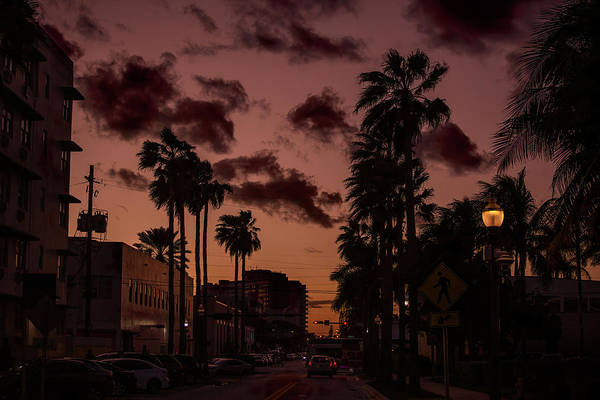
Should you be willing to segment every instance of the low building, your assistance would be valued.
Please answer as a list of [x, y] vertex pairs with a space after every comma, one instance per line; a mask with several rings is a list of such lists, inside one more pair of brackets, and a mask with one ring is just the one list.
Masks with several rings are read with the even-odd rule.
[[[121, 242], [106, 242], [92, 241], [92, 271], [91, 332], [90, 337], [83, 337], [85, 325], [85, 312], [84, 299], [82, 295], [85, 284], [85, 238], [69, 238], [69, 247], [71, 252], [78, 255], [69, 266], [67, 275], [69, 282], [69, 311], [67, 315], [67, 333], [71, 334], [72, 340], [68, 354], [76, 356], [85, 354], [90, 348], [94, 354], [107, 351], [147, 351], [153, 353], [167, 353], [168, 299], [168, 265], [153, 258], [147, 254]], [[186, 324], [187, 354], [193, 351], [192, 331], [193, 279], [187, 275], [185, 284], [186, 298], [180, 300], [178, 274], [175, 276], [175, 307], [174, 348], [177, 352], [179, 337], [179, 307], [185, 307], [187, 318]]]

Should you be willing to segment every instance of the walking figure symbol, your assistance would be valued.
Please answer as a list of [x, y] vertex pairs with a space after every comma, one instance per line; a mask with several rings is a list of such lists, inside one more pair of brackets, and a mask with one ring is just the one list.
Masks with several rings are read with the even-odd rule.
[[450, 304], [450, 298], [448, 290], [450, 286], [450, 280], [445, 277], [441, 271], [440, 270], [437, 274], [439, 277], [437, 284], [433, 286], [435, 288], [439, 287], [440, 289], [437, 302], [439, 305], [443, 296], [445, 295], [448, 304], [449, 302]]

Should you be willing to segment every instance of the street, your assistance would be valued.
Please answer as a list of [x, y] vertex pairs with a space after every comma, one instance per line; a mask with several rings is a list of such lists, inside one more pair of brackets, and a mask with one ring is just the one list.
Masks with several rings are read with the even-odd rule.
[[140, 394], [125, 397], [127, 400], [150, 399], [156, 398], [174, 400], [203, 399], [272, 400], [293, 400], [298, 399], [307, 400], [325, 399], [330, 400], [373, 399], [377, 398], [376, 394], [362, 382], [353, 376], [346, 376], [336, 375], [332, 378], [318, 376], [307, 378], [303, 361], [289, 361], [282, 367], [264, 367], [258, 368], [255, 374], [248, 376], [219, 378], [221, 385], [195, 386], [196, 387], [182, 386], [162, 391], [158, 395]]

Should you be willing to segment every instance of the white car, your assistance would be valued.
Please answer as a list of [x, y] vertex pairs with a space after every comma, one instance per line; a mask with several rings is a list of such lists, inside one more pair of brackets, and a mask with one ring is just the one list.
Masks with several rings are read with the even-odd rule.
[[170, 384], [167, 371], [165, 368], [159, 367], [147, 361], [130, 358], [115, 358], [102, 360], [115, 365], [120, 368], [133, 372], [136, 378], [136, 388], [138, 389], [145, 390], [151, 393], [158, 393], [161, 389], [168, 388]]

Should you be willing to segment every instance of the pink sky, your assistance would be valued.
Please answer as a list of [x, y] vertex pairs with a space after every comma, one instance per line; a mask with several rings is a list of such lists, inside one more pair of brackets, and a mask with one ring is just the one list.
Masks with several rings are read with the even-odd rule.
[[[106, 183], [98, 187], [97, 207], [110, 211], [108, 240], [135, 243], [139, 231], [167, 224], [166, 212], [156, 210], [144, 191], [132, 189], [109, 171], [123, 168], [138, 172], [136, 155], [144, 139], [155, 138], [165, 120], [185, 126], [184, 117], [177, 115], [176, 100], [186, 97], [195, 100], [220, 100], [214, 86], [201, 86], [195, 76], [204, 77], [204, 83], [216, 78], [238, 82], [248, 95], [243, 105], [231, 105], [221, 97], [222, 117], [232, 122], [235, 141], [230, 141], [226, 152], [216, 153], [210, 141], [198, 140], [197, 151], [200, 156], [213, 162], [261, 153], [275, 155], [281, 179], [289, 179], [293, 168], [303, 182], [315, 185], [318, 193], [344, 193], [343, 181], [349, 173], [344, 144], [361, 117], [351, 113], [360, 91], [357, 74], [379, 68], [384, 52], [391, 47], [405, 55], [417, 48], [424, 49], [433, 61], [445, 61], [451, 69], [435, 94], [446, 99], [452, 111], [451, 121], [470, 139], [473, 155], [487, 161], [492, 135], [504, 117], [503, 110], [513, 85], [507, 56], [519, 46], [537, 9], [548, 1], [535, 0], [505, 1], [483, 7], [479, 1], [468, 1], [463, 10], [448, 10], [433, 1], [306, 0], [295, 2], [270, 0], [185, 1], [105, 0], [98, 2], [67, 0], [47, 0], [43, 2], [43, 22], [55, 26], [68, 41], [77, 43], [85, 54], [75, 62], [76, 77], [92, 78], [100, 62], [118, 74], [125, 60], [136, 60], [152, 68], [162, 67], [177, 94], [167, 95], [143, 128], [124, 131], [119, 124], [106, 123], [116, 115], [99, 109], [101, 105], [81, 80], [79, 86], [87, 99], [74, 107], [73, 139], [85, 149], [72, 157], [71, 192], [83, 201], [86, 197], [83, 177], [91, 164], [95, 164], [98, 177]], [[249, 266], [280, 271], [307, 284], [311, 300], [328, 300], [334, 297], [335, 284], [329, 281], [329, 275], [339, 262], [336, 252], [337, 223], [328, 229], [288, 199], [263, 207], [227, 199], [221, 210], [210, 211], [209, 227], [214, 227], [218, 215], [251, 208], [261, 230], [262, 249], [249, 260]], [[484, 164], [462, 168], [446, 164], [440, 155], [426, 162], [438, 205], [475, 193], [478, 180], [489, 180], [495, 171]], [[527, 182], [539, 203], [550, 195], [551, 166], [538, 162], [529, 162]], [[233, 279], [233, 262], [211, 239], [208, 246], [209, 280]], [[314, 207], [334, 219], [345, 213], [346, 207], [333, 202], [320, 204], [313, 195]], [[322, 120], [310, 118], [311, 104], [325, 102], [336, 114]], [[309, 323], [317, 319], [337, 319], [327, 305], [310, 309]], [[161, 98], [159, 92], [151, 92], [124, 106], [128, 109]], [[186, 55], [181, 51], [188, 42], [214, 55]], [[249, 175], [246, 179], [260, 183], [271, 178], [267, 174]], [[75, 217], [82, 205], [71, 207], [71, 235], [75, 230]], [[193, 220], [187, 219], [187, 235], [193, 238]], [[166, 51], [175, 55], [167, 61], [160, 56]], [[288, 118], [293, 109], [299, 112], [295, 121]], [[270, 42], [257, 40], [275, 32]], [[135, 177], [133, 183], [143, 183], [143, 178]], [[188, 130], [202, 129], [190, 123]], [[94, 90], [106, 90], [102, 84]]]

